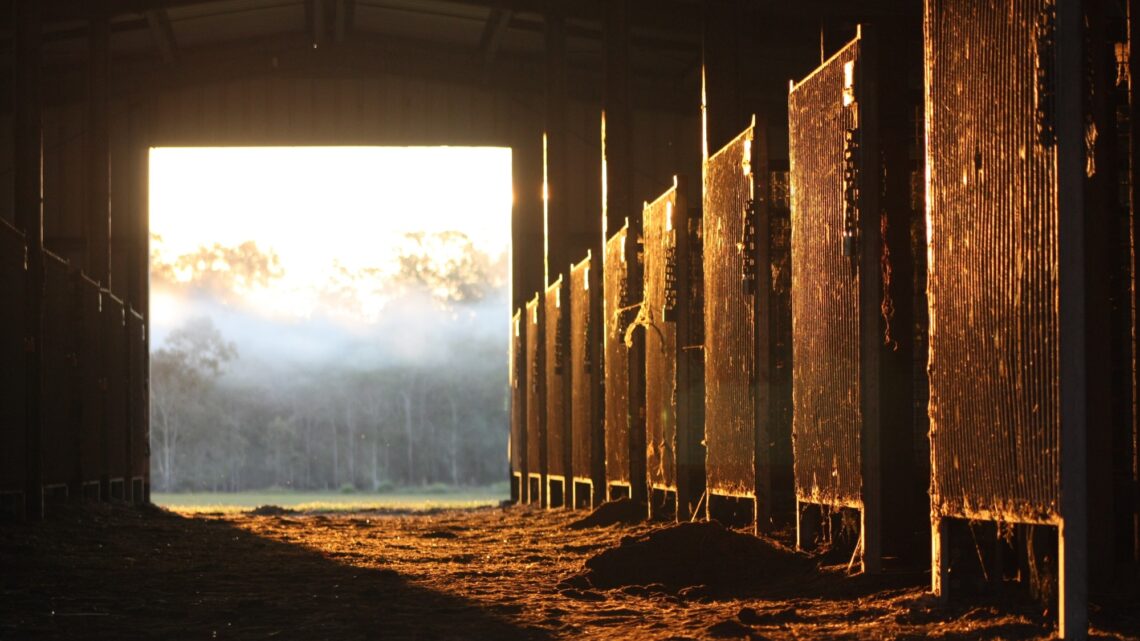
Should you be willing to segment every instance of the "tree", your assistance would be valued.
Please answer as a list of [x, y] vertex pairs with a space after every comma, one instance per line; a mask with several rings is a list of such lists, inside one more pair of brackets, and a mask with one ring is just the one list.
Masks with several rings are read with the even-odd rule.
[[178, 481], [176, 456], [180, 445], [197, 417], [210, 406], [208, 399], [216, 381], [226, 364], [237, 356], [236, 347], [225, 340], [211, 320], [205, 317], [193, 319], [171, 333], [162, 347], [153, 353], [151, 359], [152, 439], [158, 453], [158, 472], [163, 489], [173, 489]]

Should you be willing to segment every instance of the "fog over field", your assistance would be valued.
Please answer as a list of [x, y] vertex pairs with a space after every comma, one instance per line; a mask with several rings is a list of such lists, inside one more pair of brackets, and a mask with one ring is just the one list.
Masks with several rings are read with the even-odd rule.
[[[175, 175], [258, 167], [288, 174], [305, 161], [299, 149], [219, 151], [246, 156], [242, 162], [212, 160], [195, 149], [188, 159], [168, 150], [152, 151], [152, 464], [156, 491], [232, 491], [273, 488], [354, 492], [436, 484], [481, 485], [505, 479], [508, 298], [509, 152], [490, 154], [483, 164], [499, 179], [500, 192], [473, 207], [463, 190], [437, 190], [420, 199], [397, 193], [423, 187], [404, 174], [378, 199], [377, 175], [352, 198], [342, 196], [341, 209], [322, 209], [320, 217], [303, 215], [315, 202], [292, 186], [274, 191], [280, 177], [253, 173], [204, 195], [174, 180]], [[307, 181], [320, 188], [336, 188], [336, 153], [322, 151], [323, 169], [308, 168]], [[234, 190], [252, 189], [266, 196], [257, 206]], [[469, 164], [472, 150], [445, 149], [441, 159], [458, 150]], [[347, 162], [360, 164], [362, 151], [353, 147]], [[411, 210], [389, 211], [395, 201]]]

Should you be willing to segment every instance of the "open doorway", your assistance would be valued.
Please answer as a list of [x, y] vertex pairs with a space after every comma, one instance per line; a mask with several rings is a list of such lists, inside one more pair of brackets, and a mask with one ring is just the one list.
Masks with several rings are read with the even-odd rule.
[[510, 149], [477, 147], [152, 148], [150, 157], [151, 409], [152, 483], [155, 503], [180, 506], [334, 504], [338, 505], [490, 502], [506, 497], [504, 465], [507, 435], [505, 341], [509, 300], [508, 259], [512, 197]]

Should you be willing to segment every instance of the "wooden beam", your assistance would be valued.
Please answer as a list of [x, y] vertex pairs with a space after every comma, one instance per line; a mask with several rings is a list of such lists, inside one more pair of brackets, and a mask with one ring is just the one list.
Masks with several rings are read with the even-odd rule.
[[13, 171], [15, 222], [27, 242], [28, 268], [24, 334], [25, 352], [25, 462], [26, 466], [25, 507], [28, 519], [40, 519], [43, 515], [43, 449], [42, 393], [44, 268], [43, 245], [43, 156], [40, 90], [41, 21], [39, 0], [14, 0], [13, 22], [15, 27], [13, 70], [14, 80], [13, 125]]
[[512, 11], [495, 8], [490, 11], [481, 36], [479, 47], [483, 65], [483, 72], [484, 78], [488, 76], [503, 37], [513, 15]]
[[157, 47], [164, 63], [173, 65], [177, 60], [177, 44], [172, 26], [166, 10], [152, 10], [145, 13], [146, 22], [154, 38]]

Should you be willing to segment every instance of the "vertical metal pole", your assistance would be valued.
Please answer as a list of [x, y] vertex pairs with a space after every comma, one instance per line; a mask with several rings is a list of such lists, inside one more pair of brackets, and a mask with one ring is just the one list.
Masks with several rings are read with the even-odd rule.
[[88, 108], [88, 159], [90, 186], [89, 212], [86, 231], [87, 253], [86, 273], [94, 280], [110, 290], [111, 282], [111, 220], [109, 114], [109, 58], [110, 22], [106, 0], [96, 0], [90, 3], [91, 14], [90, 18]]
[[1130, 212], [1132, 236], [1132, 281], [1131, 285], [1132, 343], [1132, 406], [1131, 445], [1131, 486], [1132, 529], [1131, 536], [1132, 558], [1134, 562], [1140, 562], [1140, 454], [1138, 450], [1140, 431], [1140, 384], [1138, 366], [1138, 335], [1137, 278], [1140, 272], [1140, 227], [1137, 223], [1136, 209], [1140, 202], [1140, 197], [1137, 193], [1140, 183], [1137, 178], [1137, 172], [1140, 167], [1140, 136], [1135, 129], [1140, 121], [1138, 102], [1134, 92], [1140, 58], [1138, 47], [1140, 40], [1140, 13], [1140, 0], [1128, 0], [1129, 84], [1129, 104], [1130, 144], [1129, 151], [1131, 170]]
[[[604, 47], [604, 83], [603, 104], [604, 108], [603, 149], [605, 173], [603, 206], [606, 229], [619, 229], [626, 218], [630, 221], [626, 245], [627, 285], [631, 300], [640, 302], [643, 288], [643, 272], [640, 262], [642, 230], [642, 213], [633, 198], [632, 120], [630, 54], [630, 8], [628, 0], [611, 0], [605, 4]], [[629, 363], [630, 449], [629, 458], [632, 499], [643, 502], [647, 497], [645, 410], [645, 353], [643, 332], [635, 332], [633, 345], [628, 352]]]
[[571, 242], [566, 197], [568, 190], [566, 171], [566, 148], [565, 19], [555, 11], [546, 14], [546, 51], [544, 129], [544, 216], [545, 222], [544, 285], [549, 285], [561, 274], [569, 275], [568, 266], [578, 256], [571, 256], [570, 251]]
[[861, 534], [863, 572], [875, 573], [880, 570], [882, 531], [882, 487], [880, 469], [883, 426], [880, 393], [881, 389], [883, 320], [880, 308], [883, 287], [881, 265], [884, 242], [881, 231], [880, 218], [882, 210], [880, 176], [879, 129], [877, 95], [878, 84], [876, 45], [873, 30], [860, 30], [860, 55], [856, 65], [856, 86], [859, 138], [860, 192], [858, 210], [860, 243], [859, 272], [860, 347], [861, 361], [859, 386], [862, 398], [862, 530]]
[[41, 70], [40, 48], [41, 32], [40, 0], [16, 0], [13, 5], [14, 45], [13, 129], [14, 157], [13, 161], [15, 222], [25, 237], [28, 263], [24, 338], [26, 387], [25, 408], [26, 465], [25, 506], [28, 519], [38, 519], [43, 517], [43, 450], [42, 393], [44, 272], [43, 245], [43, 156], [40, 82]]
[[1059, 552], [1059, 635], [1067, 639], [1087, 638], [1088, 619], [1087, 606], [1087, 414], [1086, 299], [1085, 210], [1084, 191], [1085, 147], [1083, 126], [1085, 75], [1083, 2], [1079, 0], [1061, 0], [1057, 3], [1056, 42], [1057, 198], [1059, 219], [1060, 387], [1061, 446]]

